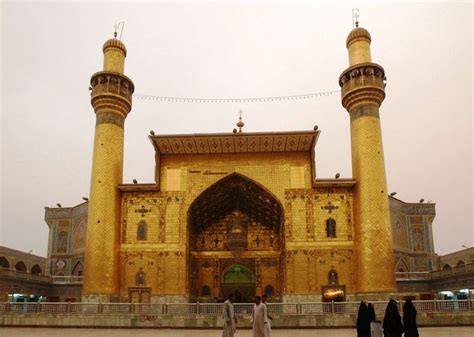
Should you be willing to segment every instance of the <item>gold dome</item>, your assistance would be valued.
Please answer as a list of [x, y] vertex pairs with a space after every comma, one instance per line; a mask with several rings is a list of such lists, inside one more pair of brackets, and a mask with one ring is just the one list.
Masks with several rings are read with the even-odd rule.
[[113, 38], [106, 41], [103, 46], [103, 51], [105, 54], [106, 49], [113, 48], [115, 48], [121, 50], [124, 54], [125, 58], [127, 54], [127, 50], [124, 44], [119, 40], [115, 38]]
[[355, 40], [367, 40], [370, 45], [371, 39], [370, 33], [365, 29], [360, 27], [357, 28], [353, 29], [348, 36], [346, 42], [346, 47], [350, 47], [348, 46]]

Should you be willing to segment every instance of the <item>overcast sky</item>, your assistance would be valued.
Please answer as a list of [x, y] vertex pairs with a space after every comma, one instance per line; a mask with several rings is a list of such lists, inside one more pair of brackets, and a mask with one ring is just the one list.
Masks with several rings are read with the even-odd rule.
[[[115, 22], [125, 21], [122, 39], [128, 50], [125, 72], [135, 83], [136, 93], [163, 96], [198, 97], [253, 97], [294, 95], [339, 89], [338, 76], [348, 65], [345, 40], [352, 27], [351, 8], [359, 7], [361, 26], [368, 29], [372, 36], [372, 59], [385, 68], [387, 76], [386, 98], [381, 108], [381, 116], [388, 189], [406, 202], [418, 202], [421, 198], [435, 202], [437, 215], [433, 225], [436, 252], [441, 254], [473, 245], [473, 166], [472, 93], [473, 87], [472, 22], [473, 8], [471, 3], [318, 4], [314, 2], [286, 3], [257, 2], [211, 3], [75, 3], [3, 3], [1, 7], [1, 198], [0, 245], [46, 256], [48, 228], [43, 219], [45, 206], [73, 206], [80, 203], [83, 196], [88, 196], [95, 120], [88, 89], [90, 75], [102, 69], [102, 44], [112, 35]], [[313, 99], [258, 103], [220, 104], [180, 103], [134, 100], [132, 110], [126, 120], [124, 181], [153, 182], [154, 150], [147, 137], [151, 128], [158, 134], [182, 133], [231, 132], [242, 108], [246, 132], [308, 130], [317, 124], [322, 131], [315, 151], [318, 178], [331, 178], [339, 171], [344, 178], [351, 178], [349, 115], [340, 104], [340, 93]]]

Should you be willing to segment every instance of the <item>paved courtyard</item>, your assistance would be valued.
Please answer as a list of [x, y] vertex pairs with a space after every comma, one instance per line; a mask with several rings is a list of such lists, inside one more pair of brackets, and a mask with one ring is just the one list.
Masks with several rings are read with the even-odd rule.
[[[63, 328], [4, 328], [0, 327], [0, 337], [34, 337], [38, 336], [43, 337], [101, 337], [105, 336], [116, 337], [221, 337], [221, 332], [217, 330], [191, 330], [151, 329], [85, 329]], [[355, 337], [356, 333], [355, 329], [299, 329], [294, 330], [275, 330], [271, 333], [273, 337], [315, 337]], [[437, 328], [420, 328], [420, 337], [470, 337], [474, 336], [474, 327], [447, 327]], [[251, 330], [238, 330], [235, 337], [251, 337]]]

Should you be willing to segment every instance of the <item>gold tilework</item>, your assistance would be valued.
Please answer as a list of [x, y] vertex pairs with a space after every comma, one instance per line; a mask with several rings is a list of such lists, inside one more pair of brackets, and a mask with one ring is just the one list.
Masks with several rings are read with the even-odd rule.
[[[357, 278], [357, 292], [391, 292], [396, 290], [394, 271], [393, 243], [391, 232], [385, 174], [383, 151], [380, 123], [379, 118], [371, 116], [363, 116], [351, 121], [351, 137], [353, 176], [356, 180], [354, 212], [355, 222], [355, 242]], [[364, 109], [379, 109], [375, 106], [370, 105]]]
[[118, 254], [120, 235], [119, 229], [120, 213], [120, 193], [116, 186], [122, 182], [123, 142], [123, 129], [113, 124], [100, 124], [96, 126], [90, 196], [86, 242], [83, 293], [87, 295], [94, 294], [118, 294], [119, 274]]
[[107, 40], [103, 47], [104, 58], [103, 71], [94, 74], [91, 79], [91, 103], [96, 114], [96, 124], [92, 165], [85, 253], [85, 260], [83, 286], [82, 292], [84, 300], [109, 300], [117, 297], [120, 289], [120, 262], [119, 258], [121, 234], [120, 222], [121, 218], [121, 196], [118, 186], [122, 183], [123, 171], [124, 120], [131, 109], [134, 87], [133, 82], [123, 74], [126, 49], [123, 43], [116, 39]]
[[342, 104], [350, 114], [352, 165], [353, 177], [356, 181], [354, 196], [354, 236], [355, 270], [357, 277], [356, 292], [362, 293], [391, 292], [396, 291], [393, 245], [390, 221], [389, 207], [386, 186], [386, 180], [382, 140], [379, 113], [379, 108], [385, 97], [385, 76], [384, 69], [380, 66], [371, 62], [370, 44], [371, 40], [370, 34], [364, 28], [356, 28], [348, 35], [347, 46], [349, 53], [349, 68], [342, 73], [339, 79], [339, 83], [342, 89]]
[[[219, 297], [223, 263], [228, 260], [255, 261], [252, 271], [256, 273], [255, 283], [257, 292], [261, 292], [270, 285], [277, 294], [320, 294], [322, 285], [327, 285], [329, 271], [335, 269], [339, 276], [339, 283], [345, 286], [347, 291], [353, 291], [354, 287], [352, 248], [352, 192], [346, 188], [325, 188], [313, 189], [309, 180], [311, 167], [309, 153], [255, 154], [238, 154], [176, 155], [161, 157], [160, 182], [167, 187], [167, 176], [171, 170], [176, 170], [186, 180], [181, 182], [187, 191], [137, 192], [124, 192], [122, 198], [121, 282], [120, 295], [127, 297], [129, 288], [136, 287], [136, 274], [142, 270], [146, 276], [146, 287], [151, 287], [151, 294], [159, 296], [174, 295], [200, 295], [204, 286], [210, 286], [212, 296]], [[255, 246], [255, 237], [249, 238], [249, 250], [242, 253], [219, 251], [193, 252], [193, 257], [188, 260], [189, 248], [188, 210], [193, 201], [211, 185], [235, 172], [249, 178], [273, 194], [282, 203], [286, 220], [282, 227], [284, 244], [273, 246], [274, 251], [270, 250], [268, 238], [261, 238], [260, 247]], [[291, 189], [291, 167], [304, 168], [304, 188]], [[325, 224], [329, 210], [337, 223], [337, 238], [327, 238]], [[148, 224], [147, 238], [144, 242], [136, 239], [139, 222]], [[257, 227], [258, 233], [265, 235], [266, 229]], [[329, 203], [338, 208], [324, 209]], [[195, 275], [189, 275], [193, 270], [198, 271]], [[195, 241], [198, 248], [200, 243]], [[285, 244], [287, 249], [282, 250]]]
[[232, 154], [219, 154], [181, 155], [161, 155], [160, 181], [162, 190], [166, 190], [167, 172], [170, 169], [182, 168], [186, 171], [188, 176], [186, 192], [190, 193], [189, 197], [193, 199], [206, 188], [212, 184], [227, 175], [235, 172], [239, 173], [261, 184], [278, 198], [281, 202], [284, 197], [284, 190], [290, 187], [290, 167], [295, 166], [299, 166], [303, 168], [304, 172], [304, 186], [307, 188], [311, 187], [311, 178], [310, 156], [308, 152], [300, 152], [286, 153], [260, 153], [254, 154], [250, 153]]

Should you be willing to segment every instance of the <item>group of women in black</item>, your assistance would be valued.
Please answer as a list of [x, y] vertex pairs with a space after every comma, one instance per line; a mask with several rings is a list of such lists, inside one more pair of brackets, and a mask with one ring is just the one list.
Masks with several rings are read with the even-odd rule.
[[[391, 299], [386, 307], [383, 323], [383, 332], [385, 337], [402, 337], [403, 332], [405, 337], [420, 337], [417, 329], [416, 318], [417, 312], [411, 300], [406, 300], [403, 307], [403, 325], [402, 323], [402, 319], [399, 312], [397, 302]], [[357, 319], [357, 337], [371, 337], [371, 332], [370, 323], [376, 320], [375, 312], [373, 304], [362, 301], [359, 307]]]

